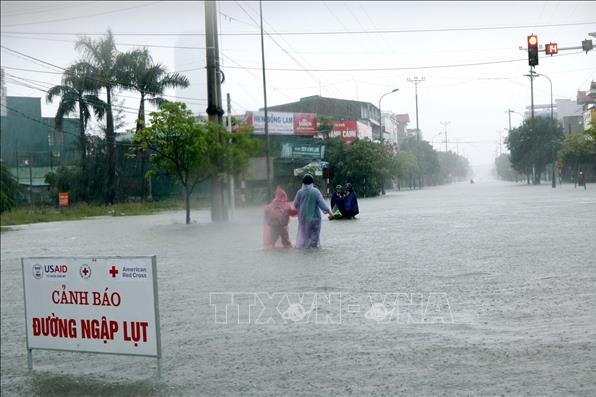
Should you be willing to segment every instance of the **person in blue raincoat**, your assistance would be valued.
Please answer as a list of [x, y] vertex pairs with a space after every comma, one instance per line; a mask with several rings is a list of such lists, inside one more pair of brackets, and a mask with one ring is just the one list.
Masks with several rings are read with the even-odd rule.
[[343, 199], [343, 204], [344, 208], [342, 212], [343, 218], [348, 219], [354, 218], [359, 212], [357, 197], [350, 182], [345, 185], [346, 193]]
[[321, 218], [321, 211], [327, 214], [331, 218], [332, 216], [331, 211], [327, 205], [320, 191], [314, 185], [314, 180], [311, 174], [306, 174], [303, 178], [303, 183], [302, 187], [297, 193], [293, 201], [294, 208], [298, 210], [298, 218], [299, 222], [295, 248], [301, 248], [320, 247]]
[[331, 197], [330, 202], [330, 206], [333, 212], [334, 211], [339, 210], [341, 213], [343, 209], [343, 189], [342, 185], [337, 185], [334, 192]]

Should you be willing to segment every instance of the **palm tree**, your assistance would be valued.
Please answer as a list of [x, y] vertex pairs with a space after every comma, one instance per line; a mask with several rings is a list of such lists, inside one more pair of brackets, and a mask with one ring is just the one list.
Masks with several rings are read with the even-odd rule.
[[82, 51], [86, 58], [84, 64], [93, 71], [93, 77], [98, 87], [106, 89], [106, 138], [108, 162], [107, 166], [107, 178], [106, 203], [113, 203], [115, 198], [115, 142], [114, 119], [112, 109], [112, 105], [113, 89], [128, 86], [123, 73], [125, 63], [127, 59], [123, 54], [118, 52], [116, 48], [112, 32], [108, 30], [106, 37], [95, 40], [83, 36], [76, 43], [76, 48]]
[[55, 130], [62, 131], [64, 117], [70, 113], [75, 112], [78, 107], [79, 117], [79, 141], [81, 160], [81, 166], [82, 174], [81, 183], [82, 199], [86, 201], [88, 192], [87, 163], [86, 159], [87, 151], [86, 128], [91, 116], [90, 107], [98, 118], [104, 117], [105, 105], [98, 97], [98, 89], [95, 81], [91, 74], [92, 70], [84, 63], [76, 63], [65, 70], [62, 79], [62, 84], [53, 87], [49, 89], [46, 97], [47, 102], [51, 102], [56, 96], [60, 96], [61, 98], [55, 117]]
[[[166, 67], [159, 63], [154, 63], [148, 49], [144, 48], [131, 51], [126, 54], [127, 59], [125, 63], [125, 80], [131, 85], [128, 87], [140, 92], [140, 101], [137, 121], [136, 126], [136, 134], [145, 126], [145, 101], [147, 100], [158, 105], [165, 101], [162, 96], [166, 88], [185, 87], [189, 87], [189, 81], [187, 77], [177, 73], [167, 73]], [[146, 155], [144, 151], [140, 155], [141, 159], [142, 191], [142, 198], [145, 199], [147, 195], [147, 181], [144, 176], [146, 163]]]

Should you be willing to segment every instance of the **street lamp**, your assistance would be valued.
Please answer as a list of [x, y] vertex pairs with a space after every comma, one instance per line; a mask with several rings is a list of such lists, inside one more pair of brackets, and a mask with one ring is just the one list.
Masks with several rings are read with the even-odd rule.
[[383, 98], [385, 96], [399, 90], [399, 88], [398, 88], [393, 89], [393, 90], [382, 95], [379, 100], [379, 107], [380, 117], [379, 121], [380, 131], [380, 140], [382, 143], [383, 139], [383, 130], [382, 121], [383, 117], [382, 116], [381, 105], [381, 101]]
[[[553, 98], [552, 83], [551, 79], [547, 76], [543, 74], [535, 74], [535, 76], [541, 76], [547, 78], [549, 82], [550, 86], [550, 99], [551, 121], [552, 125], [550, 125], [554, 128], [553, 102]], [[551, 136], [551, 142], [552, 162], [553, 160], [552, 169], [552, 188], [556, 188], [555, 166], [554, 149], [553, 142]]]

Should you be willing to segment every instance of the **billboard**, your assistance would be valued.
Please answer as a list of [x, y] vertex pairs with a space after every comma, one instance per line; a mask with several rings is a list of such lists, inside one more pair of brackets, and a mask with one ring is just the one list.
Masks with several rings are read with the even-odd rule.
[[369, 126], [359, 121], [355, 120], [334, 120], [333, 123], [333, 127], [330, 132], [330, 138], [340, 137], [344, 141], [350, 143], [356, 139], [365, 139], [367, 138], [372, 140], [372, 127]]
[[155, 257], [114, 257], [92, 258], [88, 257], [58, 258], [22, 258], [22, 270], [24, 289], [27, 349], [44, 349], [134, 355], [161, 358], [161, 353]]
[[[316, 114], [304, 113], [274, 112], [267, 112], [268, 130], [269, 134], [278, 135], [307, 135], [311, 136], [316, 134], [317, 129]], [[263, 111], [250, 111], [245, 114], [244, 123], [253, 127], [253, 134], [262, 135], [265, 133], [265, 115]]]

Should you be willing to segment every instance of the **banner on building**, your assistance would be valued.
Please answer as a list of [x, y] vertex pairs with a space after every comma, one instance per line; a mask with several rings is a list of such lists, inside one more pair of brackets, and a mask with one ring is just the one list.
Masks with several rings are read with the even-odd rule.
[[[267, 112], [268, 128], [268, 133], [274, 135], [306, 135], [311, 136], [316, 134], [317, 130], [316, 114], [304, 113], [274, 112]], [[265, 133], [265, 115], [263, 111], [250, 111], [246, 112], [244, 122], [248, 125], [253, 127], [253, 134], [262, 135]]]
[[330, 138], [340, 137], [344, 141], [350, 143], [357, 139], [368, 139], [372, 140], [372, 127], [365, 124], [359, 121], [355, 120], [333, 120], [333, 126], [330, 132]]
[[281, 158], [294, 159], [323, 159], [325, 154], [325, 146], [317, 144], [303, 144], [283, 143], [281, 153]]
[[152, 257], [110, 257], [94, 258], [86, 257], [22, 258], [22, 271], [24, 288], [27, 350], [42, 349], [119, 354], [145, 356], [161, 358], [161, 350], [156, 271], [156, 258]]

